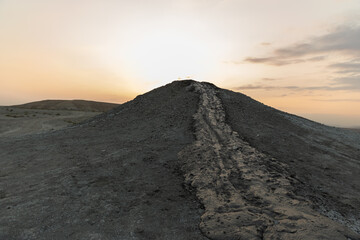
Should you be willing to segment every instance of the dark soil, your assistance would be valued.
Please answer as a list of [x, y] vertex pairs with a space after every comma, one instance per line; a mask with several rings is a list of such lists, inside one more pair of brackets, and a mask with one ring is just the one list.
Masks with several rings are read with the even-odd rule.
[[239, 133], [240, 137], [258, 150], [287, 165], [288, 174], [294, 178], [293, 184], [296, 188], [296, 193], [310, 200], [315, 208], [337, 221], [345, 223], [355, 231], [360, 232], [360, 134], [343, 129], [326, 126], [306, 119], [282, 112], [262, 104], [240, 93], [219, 89], [218, 94], [222, 101], [227, 115], [227, 121], [235, 131]]
[[111, 113], [102, 115], [83, 125], [53, 133], [23, 137], [16, 139], [0, 139], [0, 239], [177, 239], [204, 239], [198, 227], [202, 210], [196, 198], [184, 186], [177, 155], [180, 150], [194, 140], [190, 128], [192, 117], [197, 108], [198, 95], [186, 90], [187, 82], [178, 82], [158, 89], [120, 106]]

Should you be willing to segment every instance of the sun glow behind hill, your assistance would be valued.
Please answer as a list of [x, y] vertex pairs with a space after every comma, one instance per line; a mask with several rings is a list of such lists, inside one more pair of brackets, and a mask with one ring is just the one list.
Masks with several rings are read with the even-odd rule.
[[221, 87], [239, 91], [276, 108], [297, 114], [335, 114], [343, 116], [353, 114], [360, 116], [360, 112], [351, 109], [360, 109], [358, 68], [349, 68], [359, 64], [360, 46], [356, 40], [360, 32], [359, 17], [360, 2], [356, 0], [291, 1], [287, 0], [268, 1], [260, 0], [245, 1], [198, 0], [170, 1], [166, 0], [142, 1], [52, 0], [17, 1], [3, 0], [0, 4], [0, 106], [46, 99], [85, 99], [120, 103], [174, 80], [188, 78], [215, 83]]
[[160, 29], [144, 34], [144, 37], [140, 37], [128, 45], [127, 59], [132, 68], [137, 70], [135, 74], [140, 78], [152, 81], [160, 80], [162, 85], [170, 79], [196, 78], [203, 77], [210, 69], [216, 65], [216, 48], [211, 43], [207, 42], [190, 32], [185, 31], [180, 31], [176, 28], [169, 26], [166, 28]]

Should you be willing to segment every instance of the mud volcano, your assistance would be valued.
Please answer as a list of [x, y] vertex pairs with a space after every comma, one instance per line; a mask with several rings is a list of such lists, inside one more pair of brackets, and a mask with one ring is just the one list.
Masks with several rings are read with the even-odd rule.
[[174, 82], [147, 93], [74, 127], [53, 132], [10, 138], [0, 138], [0, 239], [232, 239], [360, 239], [360, 133], [326, 126], [266, 106], [242, 94], [218, 88], [212, 84], [188, 80]]

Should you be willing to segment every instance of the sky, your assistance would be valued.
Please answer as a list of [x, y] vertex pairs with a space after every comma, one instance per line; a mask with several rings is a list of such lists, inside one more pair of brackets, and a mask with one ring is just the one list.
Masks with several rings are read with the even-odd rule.
[[348, 127], [360, 127], [360, 0], [354, 0], [180, 0], [128, 0], [0, 0], [0, 105], [10, 105], [45, 99], [82, 99], [122, 103], [150, 90], [178, 79], [192, 79], [211, 82], [220, 87], [243, 93], [272, 107], [330, 125]]

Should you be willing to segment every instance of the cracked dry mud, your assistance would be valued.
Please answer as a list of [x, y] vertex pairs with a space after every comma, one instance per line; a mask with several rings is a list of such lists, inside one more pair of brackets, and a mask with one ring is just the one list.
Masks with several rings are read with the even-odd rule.
[[238, 134], [225, 121], [225, 111], [215, 89], [211, 84], [194, 83], [187, 88], [192, 88], [201, 95], [198, 110], [194, 116], [196, 142], [179, 152], [179, 157], [184, 163], [183, 169], [186, 183], [192, 186], [195, 191], [197, 197], [203, 205], [205, 210], [201, 218], [200, 229], [209, 239], [340, 239], [358, 239], [357, 235], [340, 224], [314, 210], [308, 200], [294, 194], [291, 183], [296, 181], [287, 174], [286, 166], [275, 159], [261, 153], [239, 138]]

